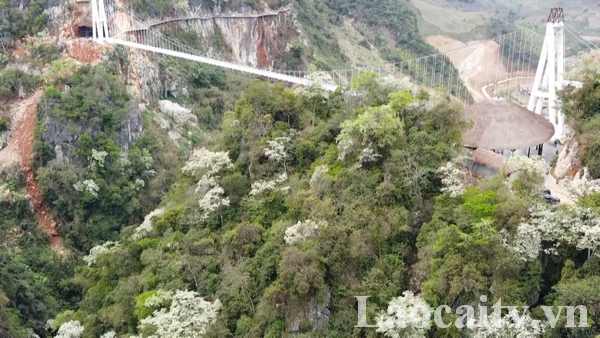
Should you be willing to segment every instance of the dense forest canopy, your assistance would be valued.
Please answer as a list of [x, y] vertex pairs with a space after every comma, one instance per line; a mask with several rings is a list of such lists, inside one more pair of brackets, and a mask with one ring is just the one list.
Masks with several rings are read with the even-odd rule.
[[[118, 58], [95, 66], [84, 66], [46, 90], [40, 112], [74, 124], [98, 124], [101, 131], [92, 136], [81, 136], [69, 164], [57, 162], [42, 137], [43, 126], [38, 127], [37, 174], [46, 200], [64, 225], [61, 232], [72, 252], [67, 260], [44, 246], [44, 237], [37, 229], [23, 191], [23, 179], [16, 167], [3, 171], [3, 224], [5, 253], [2, 261], [3, 321], [16, 338], [27, 334], [26, 326], [41, 336], [63, 335], [70, 330], [84, 337], [172, 336], [183, 326], [191, 335], [277, 337], [290, 334], [330, 337], [375, 336], [376, 329], [355, 328], [357, 317], [355, 295], [369, 294], [368, 322], [375, 322], [394, 298], [420, 299], [430, 306], [473, 304], [483, 295], [512, 304], [533, 306], [532, 318], [542, 319], [541, 305], [588, 305], [590, 329], [566, 329], [564, 320], [544, 334], [551, 338], [574, 332], [584, 337], [596, 331], [596, 292], [598, 274], [595, 242], [575, 230], [590, 220], [598, 206], [590, 202], [592, 209], [545, 206], [534, 192], [542, 188], [537, 163], [521, 159], [522, 172], [510, 182], [501, 175], [474, 182], [463, 177], [458, 143], [462, 127], [461, 108], [446, 100], [388, 85], [383, 86], [368, 74], [353, 85], [367, 95], [349, 99], [340, 92], [327, 93], [318, 88], [289, 88], [256, 80], [247, 87], [219, 123], [205, 128], [214, 142], [199, 139], [188, 148], [174, 148], [172, 141], [150, 129], [124, 153], [110, 139], [124, 117], [127, 97], [118, 81]], [[428, 334], [460, 337], [470, 331], [431, 327]], [[198, 65], [198, 74], [210, 83], [211, 69]], [[547, 227], [565, 225], [559, 237]], [[418, 296], [404, 293], [416, 286], [423, 292]], [[70, 90], [60, 91], [65, 80]]]
[[[461, 133], [471, 125], [462, 116], [464, 107], [447, 94], [429, 91], [408, 81], [384, 79], [366, 71], [349, 84], [350, 90], [324, 91], [317, 83], [301, 87], [250, 79], [215, 67], [168, 57], [156, 57], [157, 96], [141, 99], [131, 89], [133, 67], [141, 58], [122, 47], [108, 48], [93, 66], [62, 57], [63, 48], [38, 42], [44, 37], [30, 37], [45, 28], [47, 1], [31, 1], [26, 11], [16, 10], [18, 3], [0, 0], [0, 32], [5, 45], [0, 58], [0, 103], [17, 104], [36, 90], [42, 98], [37, 102], [32, 167], [2, 166], [0, 174], [0, 338], [60, 337], [65, 338], [282, 337], [587, 337], [600, 336], [600, 193], [585, 193], [576, 204], [549, 205], [544, 199], [545, 164], [539, 159], [515, 156], [508, 160], [513, 172], [482, 176], [475, 172], [469, 150], [461, 146]], [[388, 61], [432, 52], [419, 34], [416, 15], [409, 1], [326, 0], [292, 1], [310, 45], [292, 42], [298, 69], [311, 64], [322, 69], [347, 62], [331, 29], [349, 16], [395, 42], [377, 46]], [[600, 177], [600, 82], [598, 62], [587, 60], [581, 68], [582, 89], [567, 87], [561, 93], [561, 102], [581, 148], [574, 156], [594, 178]], [[449, 307], [442, 319], [447, 323], [461, 320], [458, 310], [467, 306], [491, 306], [501, 299], [505, 305], [529, 307], [523, 327], [509, 322], [513, 312], [504, 312], [500, 327], [438, 327], [428, 320], [423, 327], [386, 325], [396, 321], [401, 309]], [[216, 11], [288, 5], [280, 1], [125, 1], [143, 17], [168, 16], [198, 6]], [[40, 198], [52, 213], [62, 245], [57, 250], [39, 224], [36, 206], [30, 200], [32, 178], [39, 185]], [[566, 312], [558, 313], [556, 325], [549, 326], [543, 306], [585, 306], [584, 327], [570, 328]], [[368, 296], [365, 321], [378, 327], [361, 327], [358, 296]], [[1, 110], [0, 134], [11, 130], [12, 123]], [[197, 44], [198, 36], [179, 32], [173, 37]], [[25, 36], [26, 56], [19, 59], [13, 53]], [[493, 21], [489, 31], [500, 34], [507, 26]], [[328, 75], [316, 71], [310, 80]]]

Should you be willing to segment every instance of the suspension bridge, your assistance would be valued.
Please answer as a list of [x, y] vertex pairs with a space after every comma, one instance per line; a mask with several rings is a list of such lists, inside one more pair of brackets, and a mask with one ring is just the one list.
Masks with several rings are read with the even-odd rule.
[[91, 0], [93, 29], [93, 38], [102, 43], [115, 44], [199, 62], [271, 80], [305, 86], [316, 84], [329, 91], [335, 91], [338, 87], [348, 88], [354, 79], [365, 72], [374, 72], [380, 77], [409, 78], [414, 84], [447, 94], [467, 105], [497, 96], [502, 96], [539, 114], [545, 109], [556, 130], [555, 138], [563, 137], [564, 130], [564, 115], [556, 109], [557, 91], [565, 86], [564, 32], [569, 33], [590, 50], [599, 48], [592, 43], [585, 41], [573, 27], [565, 23], [562, 9], [553, 9], [548, 20], [545, 37], [532, 29], [519, 26], [516, 31], [488, 40], [471, 43], [436, 54], [419, 57], [393, 64], [370, 65], [365, 67], [322, 71], [296, 71], [265, 69], [215, 58], [163, 33], [164, 29], [189, 29], [189, 23], [217, 18], [242, 19], [279, 16], [283, 11], [290, 11], [289, 7], [261, 14], [225, 14], [218, 16], [186, 16], [164, 20], [145, 21], [140, 19], [129, 10], [113, 0]]

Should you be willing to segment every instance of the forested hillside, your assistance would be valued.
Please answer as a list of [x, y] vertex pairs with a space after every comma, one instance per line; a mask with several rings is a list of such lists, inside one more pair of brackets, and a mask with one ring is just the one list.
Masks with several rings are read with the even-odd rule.
[[[429, 91], [406, 80], [383, 78], [367, 71], [350, 83], [350, 91], [327, 92], [319, 84], [329, 76], [319, 71], [311, 74], [312, 85], [303, 87], [272, 83], [194, 62], [139, 53], [120, 46], [102, 48], [93, 62], [76, 61], [71, 44], [35, 34], [51, 23], [53, 2], [31, 2], [29, 7], [6, 0], [0, 4], [3, 49], [0, 58], [0, 276], [0, 338], [349, 337], [592, 337], [600, 335], [600, 192], [586, 191], [576, 204], [548, 204], [544, 197], [546, 169], [541, 159], [514, 156], [500, 172], [486, 176], [477, 171], [468, 149], [461, 146], [461, 133], [472, 125], [463, 118], [464, 107], [447, 94]], [[421, 38], [412, 2], [352, 0], [293, 0], [294, 14], [309, 42], [293, 41], [283, 64], [324, 69], [347, 62], [334, 32], [350, 17], [362, 30], [385, 60], [396, 61], [432, 51]], [[600, 113], [600, 74], [597, 59], [591, 58], [579, 69], [583, 89], [566, 88], [561, 95], [570, 124], [582, 145], [575, 156], [594, 177], [600, 177], [600, 140], [596, 134]], [[462, 322], [464, 306], [491, 306], [501, 299], [504, 305], [531, 307], [522, 326], [509, 322], [514, 313], [504, 312], [499, 326], [485, 324], [492, 314], [474, 313], [479, 327], [435, 326], [432, 319], [421, 326], [395, 327], [402, 310], [447, 306], [444, 323]], [[285, 6], [282, 1], [124, 1], [142, 17], [166, 17], [194, 9], [218, 13]], [[565, 311], [558, 313], [556, 325], [549, 325], [543, 306], [579, 306], [586, 306], [585, 327], [570, 327]], [[10, 157], [15, 140], [33, 142], [30, 167]], [[377, 327], [357, 327], [361, 320], [358, 296], [368, 296], [365, 322]], [[44, 218], [56, 226], [56, 234], [40, 225], [39, 209], [49, 210]], [[33, 121], [29, 135], [14, 126], [16, 120]], [[200, 36], [179, 33], [177, 37], [199, 42]], [[23, 117], [31, 107], [34, 118]]]
[[[394, 86], [383, 86], [368, 75], [353, 84], [367, 94], [358, 98], [346, 98], [339, 92], [328, 94], [315, 87], [287, 89], [280, 85], [256, 81], [243, 91], [233, 106], [214, 127], [202, 127], [184, 148], [173, 146], [172, 141], [149, 128], [127, 151], [118, 148], [109, 137], [127, 110], [121, 109], [128, 100], [115, 77], [118, 64], [108, 61], [95, 67], [81, 66], [69, 79], [70, 90], [61, 92], [61, 80], [46, 90], [40, 115], [50, 114], [74, 124], [100, 123], [100, 133], [80, 137], [68, 162], [57, 162], [48, 145], [43, 147], [43, 124], [39, 124], [38, 177], [46, 200], [52, 204], [70, 253], [65, 256], [44, 248], [44, 237], [36, 228], [22, 191], [23, 182], [16, 167], [4, 171], [3, 197], [3, 242], [3, 323], [12, 337], [26, 336], [26, 326], [41, 336], [73, 337], [64, 332], [82, 332], [74, 337], [152, 336], [233, 336], [278, 337], [283, 335], [337, 337], [375, 335], [375, 329], [355, 328], [357, 317], [355, 295], [370, 295], [368, 320], [375, 323], [390, 301], [407, 290], [422, 291], [421, 297], [431, 306], [472, 304], [481, 294], [520, 306], [587, 304], [591, 329], [574, 329], [584, 337], [595, 331], [596, 291], [597, 276], [594, 235], [576, 232], [578, 226], [590, 226], [594, 210], [547, 207], [531, 193], [540, 187], [541, 174], [534, 163], [522, 162], [522, 173], [508, 184], [502, 175], [474, 182], [460, 168], [458, 138], [464, 125], [460, 118], [460, 108], [445, 100], [433, 101], [423, 93], [416, 95]], [[430, 335], [462, 336], [456, 329], [430, 329]], [[105, 90], [103, 95], [89, 95], [90, 82]], [[564, 336], [561, 327], [545, 331], [547, 336]], [[558, 235], [551, 227], [564, 226]]]

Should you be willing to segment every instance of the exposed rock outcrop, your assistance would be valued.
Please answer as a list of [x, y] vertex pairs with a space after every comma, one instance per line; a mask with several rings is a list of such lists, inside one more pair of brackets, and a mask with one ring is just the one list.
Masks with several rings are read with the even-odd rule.
[[187, 21], [175, 23], [178, 29], [196, 31], [201, 38], [204, 50], [208, 55], [224, 57], [234, 62], [262, 68], [283, 68], [283, 61], [285, 56], [287, 43], [295, 39], [299, 39], [298, 30], [294, 26], [290, 11], [286, 9], [268, 15], [256, 16], [245, 16], [241, 12], [238, 17], [216, 17], [211, 19]]
[[126, 83], [129, 94], [135, 97], [146, 99], [154, 97], [159, 97], [164, 91], [162, 88], [161, 76], [158, 63], [155, 55], [146, 53], [139, 50], [129, 49], [128, 52], [128, 59], [129, 65], [126, 76]]
[[[45, 129], [42, 135], [42, 140], [51, 144], [54, 148], [56, 155], [56, 161], [68, 160], [76, 148], [77, 142], [83, 133], [93, 136], [102, 131], [98, 122], [86, 127], [80, 124], [72, 124], [56, 118], [50, 114], [45, 114], [44, 121]], [[128, 113], [123, 122], [122, 127], [117, 135], [116, 141], [121, 149], [128, 149], [131, 144], [137, 141], [143, 132], [142, 115], [139, 105], [133, 101], [129, 101]]]
[[600, 179], [593, 179], [587, 167], [583, 167], [578, 157], [579, 147], [579, 142], [574, 136], [570, 136], [565, 143], [565, 144], [559, 154], [553, 173], [555, 178], [562, 180], [567, 187], [571, 195], [576, 196], [581, 196], [590, 193], [595, 193], [600, 192]]
[[566, 141], [559, 154], [554, 170], [554, 176], [559, 179], [565, 178], [573, 172], [573, 170], [577, 171], [580, 166], [579, 160], [577, 159], [577, 155], [579, 144], [577, 140], [573, 136]]
[[5, 130], [7, 131], [0, 132], [0, 149], [2, 149], [7, 146], [8, 143], [10, 139], [10, 130]]
[[311, 299], [310, 305], [304, 313], [298, 314], [292, 322], [289, 328], [289, 332], [299, 332], [303, 322], [307, 321], [312, 331], [328, 327], [331, 314], [330, 308], [331, 306], [331, 294], [327, 293], [323, 302], [319, 302], [316, 298]]
[[[200, 38], [199, 47], [191, 46], [200, 49], [202, 53], [210, 57], [261, 68], [284, 69], [286, 56], [289, 51], [286, 47], [291, 41], [298, 40], [306, 44], [307, 40], [303, 34], [300, 25], [294, 16], [291, 6], [276, 10], [269, 8], [266, 4], [259, 1], [253, 6], [246, 4], [231, 4], [218, 2], [211, 5], [205, 2], [190, 1], [187, 13], [170, 14], [177, 17], [193, 17], [201, 19], [174, 21], [154, 27], [164, 32], [171, 30], [182, 31], [195, 31]], [[65, 53], [71, 57], [82, 62], [94, 64], [101, 60], [100, 56], [107, 48], [85, 38], [77, 38], [79, 28], [92, 26], [91, 9], [91, 2], [79, 2], [75, 0], [51, 0], [45, 12], [49, 18], [48, 32], [65, 45]], [[125, 76], [128, 90], [132, 96], [144, 99], [160, 97], [177, 97], [187, 94], [187, 89], [182, 80], [168, 72], [161, 72], [157, 61], [164, 56], [127, 48], [129, 62]], [[115, 20], [116, 24], [128, 25], [126, 15], [120, 11]], [[162, 20], [168, 20], [173, 18], [149, 18], [145, 25]], [[26, 1], [16, 0], [21, 2], [26, 6]], [[113, 12], [115, 8], [106, 8]]]

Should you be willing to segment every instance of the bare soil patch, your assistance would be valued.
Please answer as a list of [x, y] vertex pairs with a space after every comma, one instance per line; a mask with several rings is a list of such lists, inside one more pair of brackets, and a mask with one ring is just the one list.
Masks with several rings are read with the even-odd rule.
[[82, 38], [77, 38], [69, 41], [68, 46], [68, 50], [67, 54], [72, 58], [81, 62], [91, 64], [93, 65], [101, 61], [101, 57], [106, 48], [103, 46], [90, 39]]
[[492, 87], [488, 87], [488, 91], [493, 97], [493, 94], [499, 94], [503, 91], [510, 90], [518, 92], [520, 87], [531, 86], [535, 72], [533, 69], [538, 65], [531, 65], [532, 71], [529, 71], [529, 65], [527, 65], [525, 70], [516, 70], [525, 66], [518, 60], [509, 60], [503, 57], [498, 43], [490, 40], [480, 41], [473, 41], [466, 43], [442, 36], [438, 35], [428, 37], [427, 41], [442, 53], [447, 53], [447, 56], [453, 64], [460, 72], [460, 76], [476, 103], [487, 99], [481, 89], [489, 84], [498, 83], [503, 83], [498, 88]]
[[31, 95], [31, 96], [15, 105], [13, 109], [13, 125], [15, 128], [12, 138], [6, 147], [0, 151], [0, 167], [4, 165], [8, 165], [16, 161], [20, 161], [26, 180], [26, 190], [34, 207], [38, 226], [50, 237], [50, 244], [53, 249], [60, 253], [64, 253], [65, 249], [57, 232], [57, 224], [52, 218], [53, 213], [43, 200], [40, 187], [35, 180], [32, 165], [34, 137], [34, 132], [37, 120], [37, 104], [43, 94], [43, 90], [39, 89]]

